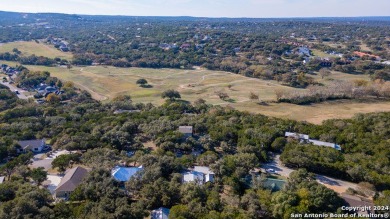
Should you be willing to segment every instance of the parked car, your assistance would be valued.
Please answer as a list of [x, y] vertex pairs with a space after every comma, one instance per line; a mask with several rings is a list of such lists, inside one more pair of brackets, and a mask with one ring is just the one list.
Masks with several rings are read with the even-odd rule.
[[43, 148], [44, 152], [45, 151], [51, 150], [51, 146], [47, 145], [46, 144]]
[[271, 173], [275, 173], [275, 170], [271, 168], [270, 168], [266, 170], [266, 172]]
[[18, 95], [21, 93], [17, 90], [15, 90], [15, 93]]

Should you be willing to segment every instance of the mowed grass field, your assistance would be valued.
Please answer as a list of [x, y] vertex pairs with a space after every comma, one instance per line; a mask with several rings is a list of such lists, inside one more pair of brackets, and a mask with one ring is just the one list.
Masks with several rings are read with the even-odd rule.
[[0, 44], [0, 53], [11, 52], [15, 48], [16, 48], [20, 51], [21, 51], [23, 56], [29, 56], [34, 54], [37, 56], [42, 56], [50, 58], [54, 58], [58, 57], [59, 58], [68, 60], [72, 60], [73, 56], [71, 52], [66, 52], [68, 53], [62, 52], [54, 47], [53, 45], [49, 45], [42, 42], [28, 41], [29, 42], [24, 41], [20, 41], [18, 42], [14, 42], [10, 43]]
[[328, 54], [320, 50], [314, 49], [312, 49], [312, 51], [313, 55], [318, 57], [325, 58], [336, 58], [340, 56]]
[[[275, 90], [279, 89], [288, 90], [300, 90], [298, 89], [284, 86], [275, 81], [269, 81], [250, 78], [230, 73], [217, 71], [201, 70], [156, 69], [134, 68], [120, 68], [99, 66], [79, 67], [74, 67], [70, 69], [58, 67], [30, 66], [25, 66], [31, 70], [50, 71], [51, 75], [59, 78], [65, 81], [73, 81], [77, 87], [89, 91], [95, 99], [102, 101], [107, 101], [119, 95], [130, 95], [134, 102], [151, 103], [159, 105], [164, 102], [160, 96], [163, 91], [169, 89], [173, 89], [178, 90], [181, 94], [183, 99], [192, 102], [200, 98], [205, 99], [209, 104], [234, 107], [239, 110], [262, 114], [275, 117], [304, 121], [319, 124], [326, 119], [341, 118], [349, 118], [353, 116], [357, 113], [366, 113], [373, 112], [390, 111], [390, 102], [377, 101], [363, 102], [351, 100], [333, 101], [305, 106], [283, 103], [272, 103], [276, 99]], [[337, 72], [333, 72], [330, 77], [323, 79], [318, 75], [314, 76], [318, 80], [323, 83], [328, 83], [330, 78], [341, 80], [370, 79], [365, 75], [354, 75]], [[257, 94], [262, 101], [272, 101], [267, 105], [260, 105], [250, 100], [248, 95], [252, 92]], [[145, 78], [152, 87], [150, 88], [142, 88], [135, 83], [139, 78]], [[216, 94], [219, 91], [226, 92], [230, 97], [229, 101], [220, 100]], [[18, 63], [4, 62], [15, 66]]]

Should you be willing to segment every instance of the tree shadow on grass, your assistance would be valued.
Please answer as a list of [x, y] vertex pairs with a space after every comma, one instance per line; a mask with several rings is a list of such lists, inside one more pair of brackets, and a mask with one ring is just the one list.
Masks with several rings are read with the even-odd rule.
[[230, 103], [236, 103], [236, 100], [230, 98], [228, 99], [223, 100]]
[[144, 84], [146, 85], [140, 85], [140, 87], [145, 88], [153, 88], [153, 86], [149, 84]]

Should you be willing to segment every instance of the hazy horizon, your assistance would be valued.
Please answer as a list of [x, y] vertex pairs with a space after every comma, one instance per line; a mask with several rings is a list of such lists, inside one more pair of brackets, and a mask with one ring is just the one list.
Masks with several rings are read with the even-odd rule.
[[59, 13], [72, 14], [95, 15], [112, 15], [135, 16], [179, 16], [227, 18], [294, 18], [317, 17], [361, 17], [390, 16], [390, 1], [384, 0], [377, 0], [376, 2], [365, 0], [330, 0], [326, 1], [322, 0], [244, 0], [240, 1], [226, 0], [215, 0], [211, 1], [201, 0], [137, 0], [139, 1], [129, 0], [67, 0], [56, 2], [44, 0], [32, 0], [27, 2], [24, 0], [3, 0], [0, 6], [0, 11], [35, 13]]

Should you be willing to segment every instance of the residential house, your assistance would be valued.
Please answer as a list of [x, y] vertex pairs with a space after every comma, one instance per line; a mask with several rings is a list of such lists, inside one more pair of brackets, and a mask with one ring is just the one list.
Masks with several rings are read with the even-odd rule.
[[19, 141], [18, 143], [21, 147], [23, 152], [31, 151], [34, 152], [42, 152], [46, 147], [45, 139], [38, 139], [36, 140], [29, 140]]
[[161, 43], [159, 46], [160, 48], [166, 50], [173, 49], [177, 48], [177, 44], [171, 44], [165, 43]]
[[169, 217], [170, 209], [162, 207], [161, 207], [157, 209], [156, 209], [151, 212], [151, 219], [168, 219]]
[[374, 204], [371, 200], [364, 198], [347, 194], [346, 193], [342, 193], [341, 196], [349, 207], [356, 207], [356, 212], [348, 212], [351, 213], [356, 213], [364, 215], [367, 215], [375, 213], [374, 208]]
[[62, 45], [58, 48], [63, 52], [69, 52], [69, 48], [66, 46]]
[[3, 72], [5, 72], [5, 71], [8, 66], [9, 65], [3, 64], [2, 63], [0, 67]]
[[40, 84], [40, 85], [36, 87], [36, 91], [40, 94], [46, 96], [51, 93], [56, 93], [60, 90], [54, 86], [49, 86], [45, 84]]
[[214, 182], [214, 174], [215, 176], [214, 172], [211, 171], [209, 167], [203, 166], [195, 166], [193, 170], [197, 172], [203, 173], [204, 175], [204, 181], [207, 182]]
[[4, 176], [0, 176], [0, 184], [2, 184], [4, 182], [5, 178]]
[[185, 138], [192, 137], [193, 133], [193, 126], [179, 126], [179, 132], [183, 134], [184, 134], [184, 136]]
[[189, 172], [185, 172], [181, 175], [183, 175], [183, 181], [184, 183], [191, 182], [195, 182], [201, 184], [203, 184], [204, 180], [204, 175], [202, 173], [194, 171], [187, 171]]
[[161, 43], [159, 46], [161, 49], [168, 50], [171, 48], [170, 44], [165, 43]]
[[89, 171], [84, 168], [80, 167], [76, 167], [67, 171], [65, 175], [61, 180], [61, 181], [55, 190], [55, 197], [59, 198], [63, 198], [67, 199], [70, 195], [81, 182], [82, 182], [83, 178], [87, 176], [88, 172]]
[[297, 139], [300, 143], [312, 144], [317, 146], [321, 146], [330, 147], [335, 149], [341, 151], [341, 146], [334, 143], [325, 142], [317, 140], [311, 139], [310, 140], [309, 135], [302, 134], [290, 132], [285, 132], [285, 137]]
[[381, 61], [381, 58], [379, 56], [370, 54], [368, 53], [361, 52], [355, 51], [356, 52], [352, 53], [358, 57], [363, 58], [361, 57], [367, 56], [372, 59], [375, 59], [377, 61]]
[[211, 37], [207, 35], [205, 35], [203, 39], [202, 40], [202, 41], [206, 41], [211, 40]]
[[309, 139], [309, 135], [302, 134], [291, 132], [285, 132], [285, 137], [295, 138], [293, 139], [308, 141]]
[[299, 47], [297, 52], [298, 52], [299, 55], [306, 56], [311, 56], [310, 51], [311, 50], [307, 47], [303, 46], [304, 47]]
[[143, 168], [142, 166], [138, 167], [122, 167], [116, 166], [111, 172], [112, 175], [114, 179], [120, 182], [124, 182], [129, 181], [131, 177], [132, 177], [138, 172], [142, 170], [143, 170]]
[[191, 48], [191, 45], [187, 43], [183, 44], [179, 47], [181, 48], [179, 49], [186, 50]]
[[115, 110], [114, 113], [115, 114], [130, 113], [137, 113], [142, 111], [140, 110], [126, 110], [118, 109], [120, 110]]
[[390, 65], [390, 61], [385, 61], [381, 62], [381, 64], [388, 65]]
[[330, 147], [340, 151], [341, 150], [341, 146], [334, 143], [325, 142], [311, 139], [309, 139], [309, 142], [315, 145], [320, 146]]
[[49, 86], [44, 83], [42, 83], [35, 87], [35, 90], [37, 90], [37, 92], [42, 93], [44, 93], [46, 88], [47, 87]]
[[206, 44], [196, 44], [195, 47], [197, 50], [203, 49], [205, 45]]
[[183, 173], [183, 181], [184, 183], [189, 182], [195, 182], [201, 184], [203, 184], [207, 182], [214, 182], [214, 174], [210, 169], [209, 167], [201, 166], [196, 166], [191, 170]]

